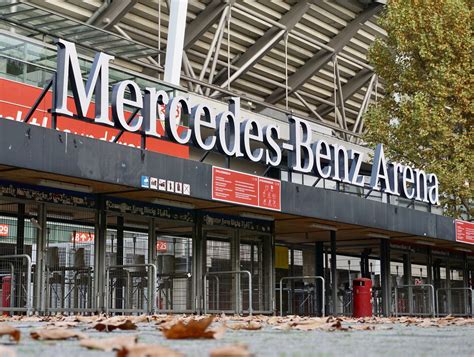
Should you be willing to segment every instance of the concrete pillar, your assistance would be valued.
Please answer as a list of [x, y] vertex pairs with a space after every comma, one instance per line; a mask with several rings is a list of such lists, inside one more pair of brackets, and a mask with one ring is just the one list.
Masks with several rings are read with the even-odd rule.
[[166, 54], [164, 78], [165, 81], [174, 85], [179, 85], [180, 82], [182, 59], [184, 48], [183, 49], [186, 23], [188, 0], [170, 0], [170, 9], [167, 41]]
[[[324, 247], [323, 242], [315, 242], [315, 275], [324, 277]], [[316, 307], [317, 305], [316, 311], [318, 315], [322, 315], [322, 282], [318, 279], [316, 283]]]
[[[412, 279], [411, 258], [411, 252], [407, 252], [409, 253], [404, 254], [403, 259], [404, 276], [404, 280], [403, 284], [406, 285], [412, 285]], [[407, 288], [408, 294], [408, 312], [410, 315], [413, 314], [413, 290], [412, 286]]]
[[382, 301], [382, 312], [383, 316], [389, 316], [391, 313], [391, 282], [390, 259], [390, 240], [386, 239], [380, 239], [380, 259], [381, 279]]
[[337, 315], [338, 311], [337, 310], [337, 291], [338, 287], [337, 270], [337, 263], [336, 240], [336, 231], [330, 231], [331, 256], [330, 261], [331, 259], [331, 282], [332, 304], [332, 311], [333, 315]]
[[104, 209], [104, 202], [102, 198], [99, 198], [98, 203], [98, 208], [96, 212], [95, 225], [94, 254], [94, 291], [93, 296], [95, 297], [94, 302], [94, 307], [97, 312], [105, 312], [105, 286], [110, 283], [105, 279], [106, 273], [106, 250], [107, 228], [107, 215]]

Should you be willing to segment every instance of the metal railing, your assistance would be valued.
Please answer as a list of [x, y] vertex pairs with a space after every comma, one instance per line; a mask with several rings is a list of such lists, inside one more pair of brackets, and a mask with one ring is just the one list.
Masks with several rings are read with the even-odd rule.
[[[26, 311], [29, 316], [32, 312], [32, 297], [31, 280], [32, 264], [31, 257], [26, 254], [19, 254], [17, 255], [6, 255], [0, 256], [0, 260], [7, 260], [7, 262], [10, 266], [13, 280], [15, 276], [15, 272], [14, 265], [11, 261], [17, 259], [26, 260], [27, 264], [26, 275], [26, 307], [11, 307], [13, 306], [8, 307], [8, 311]], [[15, 285], [12, 279], [10, 288], [10, 305], [12, 304], [13, 298], [14, 285]]]
[[[132, 313], [144, 309], [138, 309], [132, 308], [130, 304], [133, 291], [133, 278], [131, 269], [136, 268], [149, 268], [146, 273], [147, 281], [147, 298], [148, 302], [146, 312], [151, 314], [155, 312], [155, 284], [157, 269], [154, 264], [130, 264], [126, 265], [114, 265], [106, 267], [105, 306], [105, 311], [108, 315], [109, 312], [128, 312]], [[110, 279], [110, 272], [112, 271], [125, 272], [126, 282], [125, 289], [126, 287], [127, 307], [119, 308], [109, 308], [110, 301], [109, 300], [110, 292], [109, 288], [111, 284]], [[123, 277], [119, 276], [114, 278], [122, 279]], [[139, 277], [144, 278], [145, 274]]]
[[[249, 309], [248, 307], [249, 316], [252, 316], [253, 312], [252, 303], [252, 277], [250, 271], [243, 270], [241, 271], [227, 271], [207, 272], [204, 276], [203, 285], [204, 283], [204, 312], [206, 315], [208, 310], [207, 305], [208, 301], [207, 300], [207, 280], [209, 276], [224, 275], [239, 275], [244, 274], [248, 275], [249, 294]], [[236, 307], [236, 312], [244, 313], [239, 303], [239, 299], [241, 288], [239, 283], [238, 287], [238, 291], [236, 293], [236, 298], [237, 296], [236, 302], [237, 306]], [[219, 288], [219, 278], [217, 281], [217, 285]]]
[[158, 282], [156, 289], [157, 293], [157, 302], [156, 311], [160, 313], [193, 313], [195, 310], [192, 305], [194, 300], [192, 296], [192, 274], [188, 271], [187, 273], [169, 274], [157, 274]]
[[[440, 313], [440, 307], [439, 292], [441, 291], [445, 291], [446, 293], [450, 293], [453, 291], [466, 291], [471, 294], [470, 295], [470, 310], [466, 308], [465, 310], [466, 314], [455, 314], [458, 315], [462, 315], [466, 316], [472, 315], [470, 316], [474, 317], [474, 298], [473, 289], [468, 287], [459, 287], [457, 288], [440, 288], [436, 289], [436, 306], [437, 314], [438, 318], [441, 314]], [[448, 310], [446, 314], [448, 314], [452, 315], [452, 303], [447, 306]]]
[[322, 305], [321, 309], [323, 318], [325, 315], [325, 281], [324, 277], [320, 276], [299, 276], [293, 277], [289, 276], [291, 277], [284, 277], [280, 279], [279, 287], [280, 289], [280, 316], [283, 316], [283, 281], [286, 280], [299, 280], [308, 279], [321, 280], [322, 288]]
[[[403, 313], [399, 313], [399, 309], [398, 290], [401, 289], [428, 289], [431, 293], [431, 299], [428, 299], [428, 301], [431, 306], [430, 312], [422, 313], [419, 312], [415, 313], [412, 310], [407, 312], [411, 315], [427, 315], [435, 317], [436, 316], [435, 299], [435, 290], [433, 284], [426, 284], [414, 285], [410, 284], [408, 285], [402, 285], [394, 287], [394, 293], [395, 315], [397, 317], [402, 314], [406, 315], [407, 313]], [[409, 305], [411, 305], [413, 301], [409, 301]], [[410, 293], [408, 293], [410, 299]]]

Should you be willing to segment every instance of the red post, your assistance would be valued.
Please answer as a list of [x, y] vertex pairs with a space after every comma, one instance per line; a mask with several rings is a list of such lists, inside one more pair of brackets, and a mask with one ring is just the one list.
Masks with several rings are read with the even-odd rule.
[[[11, 291], [11, 281], [12, 277], [10, 276], [4, 276], [2, 279], [2, 297], [1, 295], [2, 301], [2, 306], [3, 308], [10, 307]], [[9, 314], [4, 309], [3, 314], [4, 316], [8, 316]]]
[[353, 280], [353, 317], [372, 317], [372, 283], [371, 279], [365, 278], [358, 278]]

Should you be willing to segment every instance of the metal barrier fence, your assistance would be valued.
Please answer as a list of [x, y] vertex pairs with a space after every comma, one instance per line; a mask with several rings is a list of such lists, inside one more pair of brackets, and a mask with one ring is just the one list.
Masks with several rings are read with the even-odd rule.
[[[252, 294], [252, 277], [250, 272], [246, 270], [240, 271], [229, 271], [207, 272], [204, 276], [203, 282], [204, 286], [204, 313], [207, 314], [208, 310], [208, 292], [208, 286], [207, 281], [209, 276], [225, 275], [238, 276], [244, 274], [248, 275], [248, 286], [249, 292], [248, 297], [249, 303], [248, 312], [251, 317], [253, 313]], [[241, 301], [240, 303], [241, 289], [240, 284], [239, 284], [235, 295], [236, 307], [235, 312], [243, 314], [243, 309]], [[220, 278], [216, 279], [217, 289], [216, 287], [217, 304], [219, 304], [220, 286]], [[217, 309], [214, 311], [219, 312]]]
[[47, 312], [93, 312], [92, 303], [93, 298], [92, 289], [92, 277], [93, 271], [92, 267], [55, 266], [54, 267], [46, 266], [46, 290]]
[[308, 279], [321, 280], [322, 286], [322, 305], [321, 309], [323, 318], [325, 315], [325, 281], [324, 277], [320, 276], [299, 276], [295, 277], [284, 277], [280, 279], [279, 287], [280, 289], [280, 316], [283, 316], [283, 281], [286, 280], [297, 280]]
[[[32, 311], [32, 286], [31, 282], [32, 270], [32, 262], [30, 256], [26, 254], [19, 254], [17, 255], [6, 255], [0, 256], [0, 264], [7, 264], [8, 268], [7, 273], [2, 273], [2, 283], [5, 282], [2, 286], [8, 286], [6, 282], [9, 278], [9, 286], [7, 293], [2, 291], [2, 303], [3, 301], [3, 294], [6, 298], [5, 301], [9, 301], [9, 306], [2, 306], [2, 312], [26, 312], [29, 316]], [[26, 260], [26, 269], [25, 271], [23, 261]], [[21, 260], [21, 264], [15, 263], [19, 260]]]
[[[395, 312], [395, 316], [404, 315], [436, 316], [435, 301], [435, 290], [433, 284], [421, 284], [419, 285], [402, 285], [394, 287], [394, 296]], [[417, 303], [415, 307], [413, 289], [417, 290], [422, 289], [421, 297], [422, 301]], [[408, 289], [407, 298], [399, 301], [398, 290], [402, 289]], [[425, 306], [429, 304], [431, 308], [428, 312], [418, 311], [414, 311], [415, 309], [422, 310], [418, 308], [421, 306]], [[424, 288], [431, 292], [431, 294], [424, 294]], [[408, 306], [408, 311], [399, 311], [400, 309], [405, 310]], [[403, 304], [399, 303], [403, 301]]]
[[154, 264], [130, 264], [128, 265], [115, 265], [106, 267], [106, 285], [105, 289], [106, 297], [105, 296], [106, 313], [112, 312], [127, 313], [155, 313], [155, 284], [157, 268]]
[[[468, 287], [460, 287], [456, 288], [438, 288], [436, 291], [436, 302], [437, 316], [446, 315], [451, 315], [470, 316], [474, 317], [474, 298], [473, 289]], [[453, 311], [454, 300], [451, 295], [449, 300], [447, 294], [452, 294], [452, 292], [466, 292], [468, 293], [464, 296], [459, 297], [462, 301], [462, 305], [464, 305], [464, 312], [457, 311], [459, 312]], [[440, 303], [439, 292], [446, 292], [446, 307], [443, 313], [440, 312]], [[470, 292], [470, 298], [467, 296]], [[462, 306], [459, 303], [458, 306]]]
[[186, 313], [191, 313], [195, 311], [193, 308], [193, 303], [194, 299], [192, 293], [192, 277], [191, 273], [183, 273], [179, 274], [158, 274], [157, 291], [157, 305], [156, 310], [161, 313], [171, 312]]

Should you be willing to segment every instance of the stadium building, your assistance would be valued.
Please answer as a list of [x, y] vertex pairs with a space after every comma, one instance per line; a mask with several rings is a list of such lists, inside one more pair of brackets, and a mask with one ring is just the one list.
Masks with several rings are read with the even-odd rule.
[[379, 0], [314, 0], [310, 1], [252, 0], [43, 0], [22, 1], [2, 0], [0, 4], [0, 239], [1, 312], [8, 313], [172, 313], [352, 314], [353, 279], [370, 278], [374, 315], [473, 314], [474, 224], [443, 216], [437, 177], [432, 173], [391, 161], [381, 144], [373, 150], [363, 142], [365, 111], [384, 95], [383, 83], [366, 59], [368, 49], [375, 39], [386, 35], [377, 22], [386, 2]]

